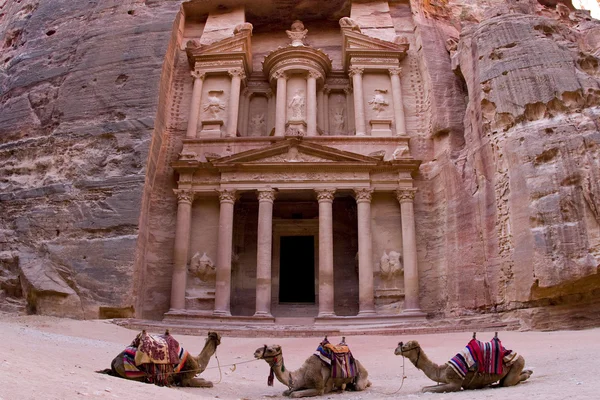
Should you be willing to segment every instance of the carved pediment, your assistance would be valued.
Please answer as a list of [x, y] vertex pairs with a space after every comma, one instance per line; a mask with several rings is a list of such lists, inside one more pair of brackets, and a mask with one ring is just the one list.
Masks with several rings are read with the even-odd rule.
[[343, 51], [344, 69], [348, 69], [351, 58], [380, 58], [386, 60], [387, 63], [391, 62], [398, 63], [405, 57], [410, 45], [405, 41], [400, 40], [395, 43], [371, 37], [359, 32], [350, 30], [342, 30], [343, 42]]
[[192, 41], [188, 42], [186, 49], [186, 53], [188, 57], [188, 61], [192, 70], [196, 69], [196, 64], [200, 65], [217, 61], [224, 62], [228, 60], [237, 60], [241, 61], [247, 74], [251, 73], [252, 69], [252, 58], [251, 41], [252, 29], [246, 29], [240, 31], [233, 36], [208, 45], [197, 45]]
[[288, 165], [293, 164], [297, 165], [319, 163], [330, 163], [377, 164], [378, 160], [372, 157], [345, 151], [314, 143], [304, 142], [299, 139], [288, 139], [284, 141], [264, 148], [251, 150], [214, 160], [213, 165], [218, 166], [230, 166], [242, 164], [249, 165]]

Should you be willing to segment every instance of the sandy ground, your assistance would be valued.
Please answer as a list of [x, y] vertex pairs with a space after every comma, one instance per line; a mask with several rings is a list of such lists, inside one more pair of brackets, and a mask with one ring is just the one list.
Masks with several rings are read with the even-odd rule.
[[[217, 352], [221, 367], [221, 376], [214, 356], [202, 377], [215, 383], [214, 388], [167, 388], [135, 382], [96, 373], [93, 371], [109, 367], [112, 359], [130, 342], [137, 332], [117, 326], [108, 321], [80, 321], [36, 316], [22, 317], [0, 314], [0, 400], [93, 399], [274, 399], [283, 398], [282, 393], [285, 387], [276, 380], [274, 387], [267, 387], [268, 366], [264, 361], [240, 362], [252, 360], [255, 349], [266, 343], [282, 345], [286, 367], [295, 370], [317, 348], [320, 338], [223, 338]], [[600, 354], [600, 328], [580, 331], [536, 332], [499, 332], [503, 344], [524, 356], [527, 367], [535, 371], [531, 379], [515, 387], [442, 394], [421, 394], [421, 387], [432, 383], [408, 361], [404, 364], [406, 379], [401, 390], [394, 394], [400, 387], [403, 367], [402, 358], [393, 354], [398, 341], [418, 340], [431, 359], [439, 363], [445, 362], [467, 344], [471, 334], [463, 333], [404, 336], [355, 336], [345, 338], [354, 355], [368, 370], [373, 386], [362, 392], [334, 393], [323, 397], [329, 399], [386, 399], [390, 398], [449, 399], [595, 399], [600, 399], [600, 382], [597, 358]], [[174, 335], [183, 346], [195, 354], [201, 350], [205, 337]], [[478, 339], [491, 340], [492, 333], [478, 333]], [[239, 363], [232, 372], [231, 363]], [[332, 337], [332, 342], [341, 339]]]

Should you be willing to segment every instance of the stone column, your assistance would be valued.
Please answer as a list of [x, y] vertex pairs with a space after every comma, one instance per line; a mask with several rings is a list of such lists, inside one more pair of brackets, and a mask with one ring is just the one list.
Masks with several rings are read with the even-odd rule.
[[271, 303], [271, 289], [272, 285], [271, 278], [272, 256], [272, 220], [273, 204], [275, 197], [275, 190], [269, 188], [265, 189], [259, 189], [258, 193], [259, 209], [258, 213], [257, 264], [256, 291], [256, 308], [255, 317], [272, 317], [270, 309]]
[[275, 111], [275, 107], [273, 103], [274, 98], [274, 94], [270, 88], [266, 93], [267, 97], [267, 118], [266, 122], [267, 126], [267, 130], [266, 135], [269, 136], [271, 132], [274, 127], [275, 121], [274, 122]]
[[319, 310], [318, 317], [327, 317], [334, 316], [334, 298], [333, 253], [333, 219], [332, 204], [334, 199], [335, 189], [316, 189], [317, 196], [319, 207]]
[[242, 136], [249, 136], [248, 128], [249, 114], [249, 110], [250, 96], [249, 91], [246, 87], [242, 92], [241, 97], [241, 101], [242, 101], [240, 113], [241, 117], [239, 122], [238, 120], [238, 128]]
[[202, 92], [203, 81], [205, 77], [205, 73], [197, 71], [192, 71], [191, 74], [194, 79], [193, 85], [192, 98], [191, 102], [186, 135], [186, 138], [195, 138], [197, 133], [197, 129], [200, 110], [200, 107]]
[[328, 86], [324, 84], [323, 93], [323, 130], [325, 135], [328, 135], [330, 130], [329, 123], [329, 101], [328, 103], [329, 98], [330, 90]]
[[350, 67], [349, 75], [351, 76], [353, 81], [354, 101], [355, 127], [357, 136], [362, 136], [366, 135], [365, 115], [364, 104], [364, 99], [362, 79], [362, 75], [364, 71], [364, 68], [358, 67]]
[[390, 76], [391, 80], [392, 91], [392, 95], [394, 107], [394, 111], [396, 131], [396, 135], [406, 135], [406, 127], [402, 94], [401, 84], [400, 79], [402, 68], [395, 67], [389, 69]]
[[220, 206], [218, 237], [218, 252], [215, 291], [215, 306], [214, 315], [230, 316], [231, 269], [232, 253], [233, 220], [234, 214], [234, 204], [236, 199], [235, 190], [227, 189], [218, 190], [219, 194]]
[[419, 302], [419, 283], [417, 261], [417, 252], [414, 213], [413, 203], [416, 189], [411, 188], [409, 189], [398, 189], [396, 193], [401, 209], [402, 232], [403, 250], [404, 275], [405, 297], [403, 313], [421, 313]]
[[369, 188], [358, 188], [354, 190], [357, 204], [358, 236], [359, 279], [359, 315], [372, 315], [375, 313], [374, 300], [373, 265], [371, 222], [371, 201], [373, 189]]
[[313, 71], [309, 71], [307, 79], [307, 98], [306, 96], [307, 113], [306, 117], [307, 121], [307, 136], [317, 136], [317, 102], [316, 79], [318, 78], [319, 74]]
[[228, 117], [226, 135], [230, 137], [235, 137], [237, 132], [238, 119], [240, 95], [241, 81], [245, 76], [242, 68], [236, 68], [228, 71], [228, 72], [231, 77], [231, 85], [229, 102]]
[[324, 111], [323, 110], [323, 100], [324, 102], [323, 90], [319, 90], [317, 96], [318, 109], [317, 120], [317, 126], [322, 130], [320, 131], [324, 131], [323, 118]]
[[174, 262], [172, 276], [172, 282], [170, 310], [185, 310], [185, 299], [188, 257], [190, 237], [191, 217], [193, 197], [193, 192], [190, 190], [173, 190], [177, 196], [178, 202], [174, 249]]
[[354, 122], [352, 117], [354, 116], [354, 111], [353, 113], [354, 106], [352, 98], [352, 91], [351, 87], [347, 87], [343, 89], [346, 97], [346, 124], [347, 132], [351, 133], [354, 129]]
[[287, 101], [287, 75], [283, 72], [279, 71], [274, 75], [277, 80], [276, 105], [276, 109], [275, 136], [284, 136], [285, 132], [286, 114], [287, 109], [286, 105]]

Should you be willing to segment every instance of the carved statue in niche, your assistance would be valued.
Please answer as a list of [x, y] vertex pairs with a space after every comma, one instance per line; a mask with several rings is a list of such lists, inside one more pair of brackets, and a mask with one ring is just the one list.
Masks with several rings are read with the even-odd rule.
[[263, 132], [265, 125], [265, 115], [266, 114], [262, 113], [260, 114], [256, 114], [252, 117], [250, 125], [251, 134], [254, 135], [259, 135]]
[[291, 46], [297, 47], [298, 46], [304, 46], [304, 40], [306, 36], [308, 31], [300, 20], [295, 20], [291, 26], [291, 30], [287, 30], [286, 32], [288, 36], [292, 41]]
[[190, 262], [189, 269], [190, 274], [198, 278], [204, 282], [211, 282], [215, 280], [216, 274], [216, 267], [211, 259], [207, 255], [205, 251], [201, 257], [198, 251], [192, 258]]
[[290, 101], [288, 105], [291, 114], [290, 119], [295, 120], [302, 120], [304, 117], [305, 102], [304, 97], [304, 92], [301, 90], [297, 90], [294, 95]]
[[344, 109], [340, 107], [336, 109], [333, 117], [334, 131], [337, 132], [343, 132], [345, 120], [344, 119]]
[[373, 97], [368, 102], [376, 113], [377, 116], [389, 105], [388, 101], [384, 98], [383, 94], [388, 92], [386, 89], [375, 89]]
[[221, 111], [225, 109], [223, 102], [218, 98], [223, 92], [223, 90], [212, 90], [208, 92], [208, 100], [203, 106], [203, 110], [208, 113], [209, 113], [212, 119], [218, 119], [218, 115]]
[[380, 261], [381, 278], [385, 280], [391, 280], [397, 275], [403, 273], [403, 268], [402, 264], [400, 260], [400, 253], [394, 251], [390, 251], [389, 254], [384, 251]]

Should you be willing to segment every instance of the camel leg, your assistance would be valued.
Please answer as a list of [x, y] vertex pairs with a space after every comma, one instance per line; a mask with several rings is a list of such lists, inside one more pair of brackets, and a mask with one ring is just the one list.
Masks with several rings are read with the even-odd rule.
[[525, 362], [523, 357], [519, 356], [510, 368], [510, 370], [506, 376], [500, 381], [500, 386], [507, 387], [516, 385], [521, 382], [529, 378], [534, 371], [528, 370], [524, 370]]
[[304, 390], [300, 390], [291, 392], [290, 395], [291, 398], [296, 398], [307, 397], [318, 396], [323, 394], [323, 390], [315, 389], [306, 389]]
[[193, 387], [198, 387], [211, 388], [213, 387], [213, 383], [202, 378], [193, 378], [183, 384], [182, 386]]
[[460, 391], [461, 389], [461, 383], [459, 382], [452, 382], [450, 383], [446, 383], [437, 385], [427, 386], [422, 388], [422, 392], [427, 393], [434, 393], [453, 392]]

